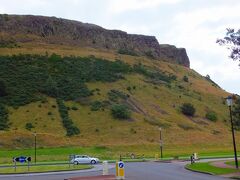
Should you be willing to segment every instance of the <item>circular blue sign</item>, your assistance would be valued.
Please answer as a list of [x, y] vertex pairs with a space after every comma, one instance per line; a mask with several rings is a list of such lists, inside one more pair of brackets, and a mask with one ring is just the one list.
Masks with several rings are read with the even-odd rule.
[[124, 163], [122, 162], [119, 163], [119, 168], [123, 168], [124, 167]]
[[20, 158], [19, 156], [19, 162], [22, 163], [26, 162], [26, 157], [21, 156]]

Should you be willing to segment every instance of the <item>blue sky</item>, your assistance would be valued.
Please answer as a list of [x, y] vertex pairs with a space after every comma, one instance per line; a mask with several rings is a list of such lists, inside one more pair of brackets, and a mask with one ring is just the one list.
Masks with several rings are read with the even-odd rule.
[[191, 68], [203, 75], [209, 74], [212, 79], [224, 89], [230, 92], [240, 94], [240, 68], [237, 63], [228, 58], [229, 53], [224, 47], [220, 47], [215, 43], [216, 39], [224, 36], [227, 27], [240, 29], [240, 0], [149, 0], [0, 0], [0, 13], [15, 14], [31, 14], [38, 15], [53, 16], [96, 24], [108, 29], [117, 29], [125, 31], [129, 33], [151, 35], [156, 36], [160, 44], [172, 44], [177, 46], [186, 48], [191, 64]]

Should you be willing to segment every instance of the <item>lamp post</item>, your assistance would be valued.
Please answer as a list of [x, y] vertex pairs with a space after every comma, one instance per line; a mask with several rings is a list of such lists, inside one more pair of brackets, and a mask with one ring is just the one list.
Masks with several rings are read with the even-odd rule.
[[36, 142], [37, 138], [37, 133], [35, 131], [33, 135], [34, 135], [34, 151], [35, 149], [34, 157], [34, 161], [36, 165], [36, 155], [37, 155], [36, 151], [37, 143], [36, 145], [37, 141]]
[[227, 104], [229, 108], [230, 115], [231, 125], [232, 136], [234, 149], [235, 165], [238, 170], [238, 164], [237, 153], [235, 139], [234, 129], [233, 125], [232, 112], [232, 105], [233, 103], [232, 96], [228, 96], [226, 99]]
[[162, 160], [163, 157], [163, 147], [162, 134], [162, 128], [159, 128], [159, 133], [160, 131], [159, 135], [160, 145], [160, 156]]

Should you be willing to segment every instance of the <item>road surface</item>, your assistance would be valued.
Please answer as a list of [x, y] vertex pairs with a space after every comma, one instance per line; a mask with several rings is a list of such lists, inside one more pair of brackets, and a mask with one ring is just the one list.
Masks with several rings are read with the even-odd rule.
[[[135, 162], [133, 163], [125, 163], [125, 169], [126, 179], [129, 180], [216, 180], [227, 179], [225, 178], [199, 173], [189, 171], [184, 168], [186, 163], [182, 162], [167, 163], [153, 162]], [[102, 171], [101, 170], [101, 165], [97, 165], [96, 167], [90, 170], [86, 170], [70, 172], [45, 173], [32, 174], [12, 175], [0, 175], [0, 180], [63, 180], [71, 177], [86, 176], [101, 175]], [[112, 167], [115, 165], [110, 165], [111, 169], [109, 170], [110, 174], [115, 174], [115, 169]]]

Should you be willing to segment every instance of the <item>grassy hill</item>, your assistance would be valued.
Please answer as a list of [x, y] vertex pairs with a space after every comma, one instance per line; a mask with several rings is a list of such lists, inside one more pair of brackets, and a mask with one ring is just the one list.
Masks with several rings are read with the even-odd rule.
[[[32, 98], [17, 101], [15, 96], [1, 97], [1, 102], [8, 109], [9, 129], [0, 132], [1, 137], [0, 148], [5, 149], [33, 148], [33, 132], [37, 132], [38, 148], [49, 147], [68, 147], [72, 146], [89, 147], [106, 147], [112, 152], [121, 150], [125, 152], [148, 153], [153, 154], [158, 152], [159, 142], [159, 127], [163, 127], [164, 148], [166, 152], [174, 154], [213, 151], [232, 151], [228, 111], [223, 99], [229, 94], [193, 70], [176, 64], [150, 59], [145, 57], [124, 55], [111, 51], [104, 51], [88, 48], [83, 48], [68, 46], [26, 43], [16, 48], [0, 48], [1, 64], [2, 69], [0, 79], [5, 82], [12, 92], [22, 93]], [[63, 119], [59, 112], [58, 98], [62, 99], [68, 111], [68, 117], [74, 126], [80, 130], [80, 134], [72, 136], [66, 136], [67, 132], [63, 124]], [[113, 118], [111, 108], [115, 103], [123, 104], [127, 106], [131, 112], [131, 117], [125, 120]], [[42, 82], [46, 82], [50, 75], [58, 83], [59, 94], [53, 95], [44, 88]], [[183, 103], [191, 103], [197, 109], [194, 117], [189, 117], [181, 113], [181, 107]], [[218, 118], [216, 123], [205, 118], [206, 113], [213, 110]], [[30, 54], [34, 56], [15, 56], [16, 63], [11, 56], [18, 53]], [[51, 53], [55, 53], [63, 57], [57, 56], [57, 60], [52, 59]], [[8, 58], [12, 68], [4, 63]], [[83, 92], [75, 91], [78, 87], [83, 88]], [[35, 77], [36, 73], [42, 72], [42, 76]], [[32, 127], [26, 128], [26, 123], [31, 123]], [[86, 75], [90, 79], [80, 79]], [[72, 79], [65, 83], [64, 79]], [[63, 89], [68, 86], [72, 88]], [[22, 91], [29, 89], [29, 92]], [[240, 134], [236, 133], [239, 139]], [[185, 75], [188, 80], [184, 79]]]

